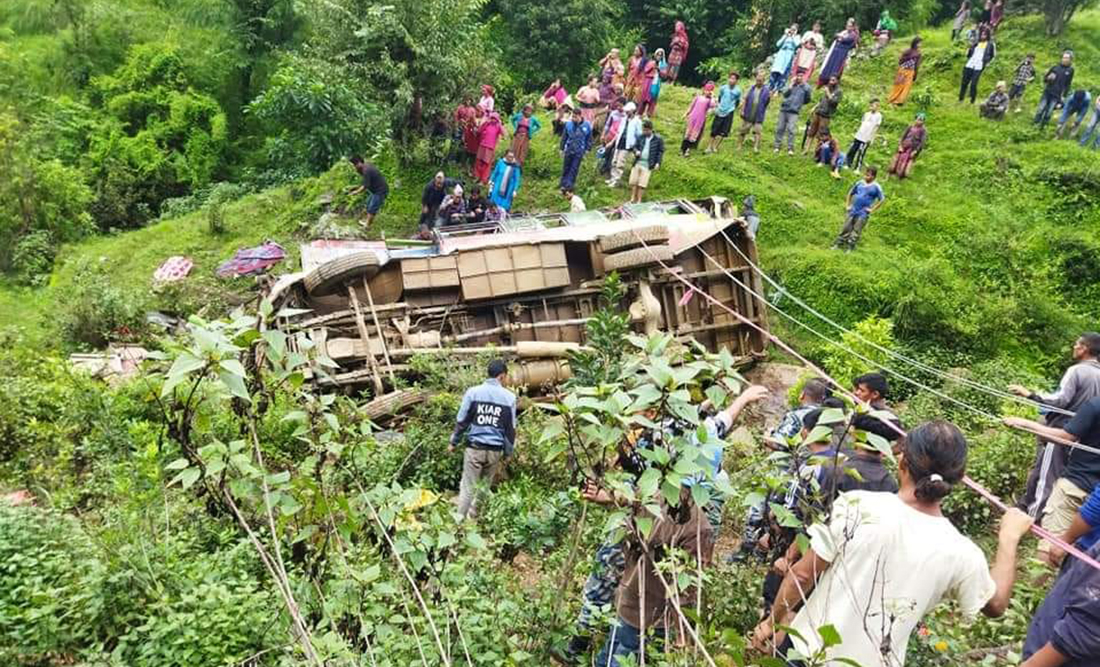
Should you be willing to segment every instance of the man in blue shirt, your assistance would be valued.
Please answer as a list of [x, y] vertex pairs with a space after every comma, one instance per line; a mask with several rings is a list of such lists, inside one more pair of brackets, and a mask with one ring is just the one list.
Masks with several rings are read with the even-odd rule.
[[575, 180], [579, 172], [582, 159], [591, 146], [592, 132], [591, 125], [582, 118], [581, 109], [573, 109], [572, 120], [566, 123], [562, 136], [560, 144], [563, 160], [563, 170], [559, 185], [561, 191], [574, 189]]
[[875, 180], [878, 170], [874, 167], [868, 167], [862, 180], [853, 185], [847, 197], [847, 219], [845, 224], [832, 247], [837, 248], [843, 247], [848, 251], [854, 250], [860, 239], [863, 230], [871, 214], [881, 206], [885, 198], [883, 190]]
[[739, 74], [734, 71], [729, 73], [728, 82], [719, 88], [717, 96], [717, 104], [714, 118], [711, 125], [711, 138], [705, 153], [717, 153], [723, 140], [729, 136], [734, 118], [734, 114], [740, 103], [742, 92], [738, 85]]
[[466, 441], [463, 470], [457, 507], [460, 518], [474, 516], [476, 512], [476, 486], [482, 483], [491, 483], [498, 471], [502, 458], [511, 455], [515, 442], [516, 396], [503, 386], [507, 379], [507, 368], [504, 360], [496, 359], [488, 365], [488, 377], [484, 383], [470, 388], [466, 391], [457, 416], [457, 422], [447, 450], [451, 453], [464, 437]]

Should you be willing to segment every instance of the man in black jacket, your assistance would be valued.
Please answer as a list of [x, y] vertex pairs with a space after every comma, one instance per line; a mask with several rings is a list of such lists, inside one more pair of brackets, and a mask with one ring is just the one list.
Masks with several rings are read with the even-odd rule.
[[635, 162], [630, 174], [629, 183], [632, 190], [632, 203], [640, 203], [648, 185], [651, 173], [659, 168], [663, 158], [664, 148], [664, 142], [662, 137], [654, 132], [652, 121], [647, 119], [643, 123], [642, 136], [635, 147]]
[[1033, 123], [1041, 127], [1045, 127], [1056, 107], [1061, 104], [1073, 81], [1074, 71], [1072, 64], [1073, 52], [1068, 50], [1063, 53], [1060, 63], [1050, 68], [1044, 78], [1044, 89]]

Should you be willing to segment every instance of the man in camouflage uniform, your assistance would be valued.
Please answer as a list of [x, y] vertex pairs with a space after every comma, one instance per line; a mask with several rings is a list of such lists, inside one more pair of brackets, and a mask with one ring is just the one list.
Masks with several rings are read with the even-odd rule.
[[[626, 568], [624, 545], [621, 541], [616, 543], [605, 542], [596, 550], [592, 571], [584, 584], [582, 606], [577, 620], [575, 633], [564, 650], [552, 649], [551, 656], [560, 663], [570, 665], [581, 664], [583, 656], [589, 650], [598, 614], [614, 610], [615, 595]], [[689, 428], [670, 419], [663, 421], [661, 431], [650, 431], [630, 438], [630, 448], [619, 450], [619, 465], [637, 480], [646, 469], [646, 459], [638, 453], [640, 449], [650, 448], [660, 443], [663, 433], [678, 434], [684, 433]], [[745, 406], [766, 396], [768, 390], [758, 386], [748, 388], [724, 410], [714, 415], [703, 417], [702, 424], [708, 432], [708, 440], [721, 442], [732, 428], [733, 423]], [[716, 539], [722, 520], [724, 497], [706, 480], [699, 480], [700, 485], [707, 486], [711, 499], [703, 509]], [[608, 505], [614, 501], [609, 493], [589, 483], [581, 494], [586, 500]], [[722, 450], [719, 446], [711, 462], [713, 479], [727, 474], [721, 469]]]

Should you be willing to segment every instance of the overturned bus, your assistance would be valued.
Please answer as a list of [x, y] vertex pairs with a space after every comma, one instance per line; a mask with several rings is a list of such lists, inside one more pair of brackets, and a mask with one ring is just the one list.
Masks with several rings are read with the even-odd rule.
[[445, 227], [429, 245], [411, 247], [383, 241], [318, 240], [302, 246], [302, 271], [282, 277], [270, 292], [274, 304], [299, 314], [279, 320], [278, 326], [289, 332], [306, 332], [337, 366], [316, 377], [321, 384], [371, 388], [380, 395], [395, 378], [410, 372], [409, 357], [423, 353], [474, 354], [491, 348], [514, 359], [509, 372], [515, 383], [532, 387], [569, 378], [568, 351], [585, 344], [586, 321], [599, 309], [603, 276], [618, 270], [628, 294], [624, 304], [636, 332], [667, 331], [682, 340], [694, 339], [713, 351], [724, 348], [746, 363], [765, 352], [766, 336], [703, 298], [694, 298], [670, 269], [766, 331], [765, 304], [728, 277], [726, 270], [762, 295], [760, 280], [741, 255], [757, 262], [755, 242], [728, 199], [713, 197], [696, 201], [678, 200], [627, 205], [611, 210], [515, 217], [502, 222]]

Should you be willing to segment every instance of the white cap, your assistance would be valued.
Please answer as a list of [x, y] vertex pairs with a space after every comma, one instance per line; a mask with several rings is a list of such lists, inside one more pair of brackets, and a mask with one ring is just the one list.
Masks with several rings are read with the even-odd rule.
[[627, 103], [624, 107], [624, 111], [628, 112], [632, 112], [636, 110], [636, 108], [637, 108], [635, 103], [631, 101]]

